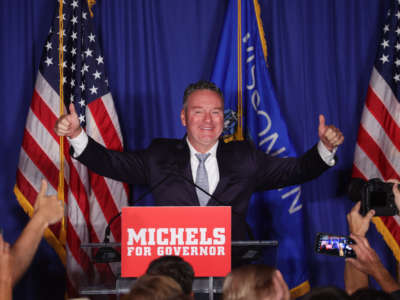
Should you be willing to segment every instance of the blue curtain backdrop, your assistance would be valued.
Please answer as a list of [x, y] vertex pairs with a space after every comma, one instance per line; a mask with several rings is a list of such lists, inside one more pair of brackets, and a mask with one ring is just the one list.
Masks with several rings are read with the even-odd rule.
[[[325, 114], [327, 121], [341, 128], [345, 136], [345, 142], [338, 152], [339, 159], [336, 167], [316, 180], [303, 185], [304, 213], [306, 217], [307, 238], [304, 242], [309, 254], [304, 259], [310, 264], [310, 282], [312, 286], [334, 284], [343, 287], [343, 259], [314, 254], [313, 245], [316, 232], [347, 234], [346, 214], [352, 206], [345, 193], [345, 187], [350, 175], [359, 122], [373, 62], [380, 37], [383, 18], [390, 1], [338, 0], [305, 0], [301, 1], [281, 0], [260, 0], [262, 15], [268, 48], [268, 65], [282, 113], [286, 121], [290, 137], [298, 153], [302, 153], [317, 142], [318, 113]], [[94, 10], [96, 23], [103, 50], [111, 88], [119, 115], [126, 148], [130, 149], [146, 147], [154, 137], [181, 137], [185, 132], [179, 120], [183, 90], [188, 83], [210, 78], [228, 1], [202, 0], [172, 0], [166, 1], [140, 0], [98, 0]], [[2, 137], [0, 143], [0, 226], [7, 241], [14, 242], [28, 220], [12, 194], [23, 132], [41, 54], [56, 4], [56, 0], [22, 0], [4, 1], [0, 2], [0, 120]], [[63, 299], [63, 274], [61, 265], [50, 247], [43, 241], [31, 268], [16, 289], [14, 299]], [[393, 270], [395, 263], [390, 252], [373, 227], [368, 236], [386, 265]]]

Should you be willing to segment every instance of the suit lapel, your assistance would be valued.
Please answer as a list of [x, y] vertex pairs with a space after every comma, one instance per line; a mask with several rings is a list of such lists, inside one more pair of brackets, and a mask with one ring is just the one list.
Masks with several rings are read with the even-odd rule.
[[218, 201], [214, 199], [210, 199], [208, 205], [221, 205], [221, 202], [224, 203], [224, 198], [223, 200], [220, 196], [227, 187], [230, 179], [229, 168], [228, 169], [229, 163], [229, 153], [224, 142], [221, 138], [217, 149], [217, 159], [220, 179], [215, 190], [213, 194]]
[[186, 141], [186, 135], [177, 146], [176, 149], [176, 161], [177, 171], [179, 175], [184, 178], [181, 178], [184, 183], [185, 188], [189, 193], [193, 201], [194, 205], [200, 205], [197, 196], [196, 191], [194, 185], [189, 182], [194, 180], [193, 179], [191, 168], [190, 159], [190, 151]]

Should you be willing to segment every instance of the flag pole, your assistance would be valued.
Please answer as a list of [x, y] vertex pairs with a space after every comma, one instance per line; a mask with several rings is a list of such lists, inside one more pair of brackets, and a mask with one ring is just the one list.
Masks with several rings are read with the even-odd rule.
[[242, 46], [241, 44], [242, 40], [241, 35], [242, 37], [241, 10], [241, 0], [237, 0], [238, 19], [237, 42], [237, 52], [238, 56], [237, 57], [238, 73], [237, 100], [238, 101], [237, 106], [237, 128], [234, 135], [234, 140], [244, 140], [243, 135], [243, 104], [242, 81]]
[[[64, 115], [64, 104], [63, 83], [64, 85], [63, 78], [64, 80], [63, 73], [63, 30], [64, 32], [63, 23], [63, 1], [59, 1], [59, 73], [60, 77], [59, 84], [60, 108], [60, 116]], [[60, 136], [59, 150], [60, 164], [59, 176], [58, 187], [58, 198], [63, 202], [65, 208], [64, 189], [64, 137]], [[66, 227], [65, 218], [64, 216], [61, 222], [61, 227], [59, 239], [62, 245], [65, 246], [66, 244]]]

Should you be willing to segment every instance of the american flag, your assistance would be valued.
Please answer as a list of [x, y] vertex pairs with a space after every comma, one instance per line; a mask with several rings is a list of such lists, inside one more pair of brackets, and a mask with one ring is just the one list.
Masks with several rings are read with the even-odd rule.
[[[391, 178], [400, 179], [400, 97], [400, 0], [395, 0], [392, 4], [385, 21], [382, 31], [382, 40], [379, 44], [376, 59], [371, 76], [365, 105], [362, 116], [355, 153], [353, 168], [353, 176], [366, 179], [379, 178], [386, 180]], [[375, 217], [373, 221], [399, 262], [400, 260], [400, 216], [395, 216], [391, 217]]]
[[[56, 121], [60, 114], [60, 92], [59, 35], [63, 34], [63, 60], [62, 64], [63, 76], [64, 112], [71, 102], [74, 104], [82, 126], [90, 136], [108, 148], [122, 151], [123, 145], [119, 124], [112, 97], [109, 90], [104, 65], [104, 59], [99, 48], [99, 38], [94, 32], [87, 2], [83, 0], [63, 0], [62, 7], [63, 30], [59, 30], [59, 6], [49, 32], [44, 48], [25, 128], [16, 180], [15, 192], [19, 202], [28, 214], [32, 215], [34, 202], [39, 190], [41, 178], [45, 178], [49, 183], [48, 194], [56, 194], [59, 183], [60, 159], [60, 139], [53, 130]], [[81, 285], [92, 283], [98, 279], [113, 278], [116, 271], [112, 266], [92, 263], [92, 251], [79, 247], [83, 243], [103, 241], [105, 228], [112, 217], [118, 214], [122, 206], [127, 205], [128, 190], [126, 185], [97, 175], [88, 171], [85, 167], [69, 156], [69, 143], [65, 138], [63, 151], [65, 159], [63, 179], [64, 183], [64, 200], [66, 204], [67, 214], [63, 223], [52, 226], [44, 235], [57, 252], [66, 266], [68, 282], [67, 287], [70, 296], [76, 295]], [[114, 222], [111, 231], [111, 240], [120, 241], [120, 231], [118, 222]]]

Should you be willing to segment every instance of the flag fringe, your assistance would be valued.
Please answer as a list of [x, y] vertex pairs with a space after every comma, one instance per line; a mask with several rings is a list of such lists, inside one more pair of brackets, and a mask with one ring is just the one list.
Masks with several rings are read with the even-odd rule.
[[383, 222], [380, 217], [375, 217], [371, 220], [375, 225], [375, 226], [378, 231], [383, 237], [386, 243], [392, 251], [397, 261], [400, 262], [400, 249], [399, 245], [389, 230]]
[[258, 27], [259, 35], [263, 49], [264, 59], [267, 65], [267, 46], [266, 42], [265, 35], [261, 18], [261, 13], [260, 6], [258, 2], [258, 0], [253, 0], [255, 11], [256, 18]]
[[[54, 234], [49, 228], [45, 228], [44, 236], [46, 240], [53, 248], [55, 250], [64, 266], [66, 266], [66, 251], [62, 244], [62, 243]], [[33, 214], [34, 210], [34, 209], [31, 204], [25, 197], [21, 191], [19, 189], [17, 185], [15, 185], [14, 188], [14, 193], [20, 205], [28, 216], [31, 218]]]
[[310, 291], [310, 285], [308, 281], [308, 280], [295, 287], [290, 290], [291, 295], [291, 299], [295, 299], [304, 295]]

